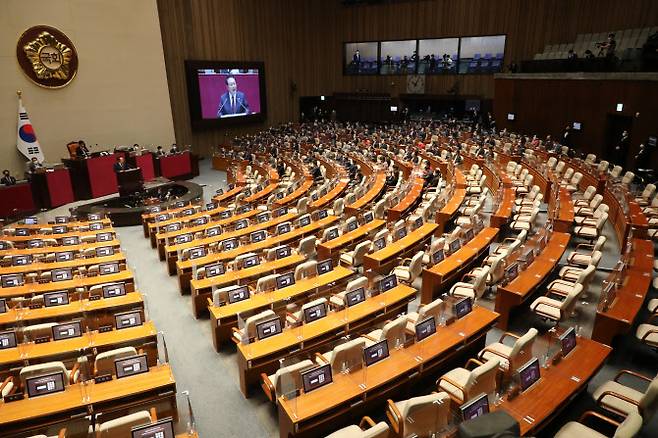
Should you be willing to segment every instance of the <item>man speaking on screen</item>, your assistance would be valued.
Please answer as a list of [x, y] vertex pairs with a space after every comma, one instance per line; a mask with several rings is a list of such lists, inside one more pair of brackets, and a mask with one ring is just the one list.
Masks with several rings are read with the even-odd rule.
[[237, 91], [237, 83], [235, 77], [229, 75], [225, 80], [227, 92], [221, 95], [219, 107], [217, 113], [218, 118], [231, 115], [242, 114], [246, 115], [250, 114], [249, 104], [244, 93], [240, 91]]

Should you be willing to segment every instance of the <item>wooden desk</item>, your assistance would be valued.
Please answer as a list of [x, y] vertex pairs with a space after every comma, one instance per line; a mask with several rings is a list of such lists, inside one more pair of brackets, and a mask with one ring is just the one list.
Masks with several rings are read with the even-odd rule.
[[[7, 437], [14, 436], [21, 431], [32, 428], [37, 424], [48, 424], [59, 421], [64, 421], [68, 418], [93, 412], [100, 412], [105, 410], [125, 408], [138, 404], [153, 403], [168, 401], [174, 412], [176, 405], [175, 397], [176, 387], [172, 372], [168, 363], [151, 368], [148, 373], [141, 374], [98, 384], [92, 381], [86, 385], [79, 384], [69, 385], [65, 391], [34, 398], [27, 398], [14, 402], [0, 404], [0, 421], [1, 429], [0, 436]], [[89, 399], [83, 401], [83, 394]]]
[[0, 257], [8, 255], [10, 256], [17, 255], [27, 255], [42, 254], [62, 252], [72, 252], [76, 253], [88, 249], [94, 249], [100, 247], [106, 247], [110, 246], [120, 250], [120, 242], [115, 238], [109, 241], [101, 242], [93, 242], [75, 245], [63, 246], [62, 245], [56, 246], [46, 246], [42, 248], [27, 248], [0, 250]]
[[629, 265], [625, 270], [621, 287], [617, 290], [615, 299], [607, 310], [598, 304], [592, 335], [592, 339], [611, 346], [615, 337], [620, 334], [626, 333], [633, 327], [634, 321], [644, 305], [647, 294], [652, 281], [652, 274], [654, 255], [653, 243], [651, 240], [633, 239], [633, 248], [630, 255]]
[[347, 217], [352, 216], [357, 214], [359, 210], [375, 200], [381, 195], [385, 188], [386, 176], [384, 172], [379, 172], [375, 175], [375, 179], [369, 190], [360, 198], [353, 203], [345, 207], [345, 212]]
[[58, 225], [65, 225], [69, 228], [76, 228], [88, 226], [91, 223], [96, 223], [101, 222], [104, 228], [112, 226], [112, 221], [108, 218], [104, 218], [100, 220], [88, 221], [89, 220], [68, 222], [63, 224], [59, 224], [52, 222], [32, 224], [25, 224], [13, 223], [9, 225], [2, 227], [2, 229], [9, 228], [25, 228], [32, 229], [51, 228]]
[[257, 203], [260, 199], [265, 199], [273, 192], [277, 189], [279, 185], [278, 181], [272, 182], [262, 190], [251, 195], [243, 199], [245, 203]]
[[466, 189], [462, 188], [456, 188], [453, 194], [442, 209], [436, 213], [435, 221], [438, 225], [437, 233], [440, 234], [444, 233], [447, 223], [454, 218], [463, 202], [466, 195]]
[[300, 228], [296, 228], [285, 234], [272, 236], [263, 241], [239, 246], [233, 250], [214, 253], [192, 260], [176, 261], [176, 269], [179, 280], [181, 294], [189, 292], [193, 271], [206, 265], [222, 261], [223, 262], [231, 261], [241, 254], [252, 252], [260, 252], [266, 249], [296, 241], [332, 225], [340, 219], [336, 216], [328, 216], [321, 220], [313, 222], [306, 226]]
[[[569, 232], [574, 220], [574, 208], [571, 193], [564, 187], [560, 187], [558, 193], [559, 205], [559, 209], [557, 212], [557, 216], [554, 221], [554, 230], [561, 232]], [[556, 207], [554, 204], [549, 207], [549, 212]]]
[[431, 302], [454, 283], [463, 272], [470, 269], [474, 262], [481, 259], [483, 255], [488, 254], [489, 246], [495, 239], [500, 229], [488, 227], [483, 229], [470, 241], [454, 253], [447, 257], [442, 261], [428, 269], [423, 269], [422, 280], [421, 299], [421, 303], [426, 304]]
[[492, 410], [503, 409], [516, 419], [520, 426], [522, 436], [535, 435], [564, 409], [568, 407], [569, 403], [581, 392], [585, 390], [590, 380], [601, 368], [612, 350], [609, 346], [578, 336], [576, 348], [557, 364], [540, 370], [541, 379], [524, 392], [511, 400], [505, 400]]
[[90, 301], [87, 299], [73, 301], [66, 305], [50, 307], [44, 307], [35, 309], [25, 308], [21, 309], [13, 308], [0, 315], [0, 327], [14, 326], [19, 323], [30, 325], [42, 322], [62, 321], [84, 315], [86, 317], [92, 317], [97, 314], [101, 314], [109, 312], [116, 313], [123, 309], [132, 308], [144, 308], [144, 303], [140, 293], [132, 292], [122, 296], [107, 298], [102, 298], [98, 300]]
[[3, 275], [15, 273], [23, 273], [21, 274], [40, 272], [61, 268], [77, 268], [85, 266], [90, 266], [104, 263], [113, 262], [126, 263], [126, 259], [124, 254], [119, 252], [112, 255], [102, 257], [80, 258], [76, 258], [72, 260], [60, 262], [37, 262], [23, 265], [0, 267], [0, 275]]
[[144, 234], [145, 238], [149, 238], [150, 233], [149, 226], [155, 223], [155, 218], [162, 214], [171, 214], [172, 216], [176, 213], [190, 207], [190, 205], [185, 205], [187, 206], [173, 208], [159, 211], [160, 212], [148, 212], [141, 215]]
[[131, 271], [127, 269], [114, 274], [98, 275], [93, 277], [73, 278], [72, 280], [43, 283], [27, 283], [21, 286], [5, 288], [0, 288], [0, 298], [12, 298], [16, 297], [37, 295], [46, 292], [68, 290], [79, 288], [89, 288], [95, 285], [114, 282], [128, 282], [133, 280], [133, 275]]
[[396, 221], [399, 219], [416, 205], [422, 197], [424, 181], [422, 177], [418, 176], [413, 179], [411, 188], [404, 197], [400, 200], [398, 204], [388, 210], [387, 214], [389, 221]]
[[250, 225], [242, 229], [224, 233], [220, 235], [198, 239], [192, 241], [187, 243], [172, 245], [165, 245], [165, 252], [168, 269], [170, 275], [176, 274], [176, 267], [175, 263], [178, 258], [178, 251], [182, 251], [186, 249], [201, 246], [206, 246], [230, 238], [238, 238], [242, 236], [248, 235], [252, 232], [272, 228], [281, 223], [295, 219], [298, 216], [292, 212], [263, 223]]
[[251, 279], [287, 270], [307, 260], [303, 255], [298, 254], [294, 254], [290, 256], [270, 262], [263, 262], [259, 265], [249, 268], [226, 272], [225, 274], [213, 277], [196, 280], [191, 280], [192, 308], [194, 316], [197, 318], [207, 311], [207, 298], [212, 296], [212, 287], [221, 288], [233, 284], [240, 284]]
[[308, 191], [314, 184], [314, 180], [312, 179], [305, 179], [303, 183], [295, 190], [291, 193], [278, 200], [275, 201], [275, 205], [280, 206], [278, 207], [293, 203], [300, 198], [306, 195]]
[[339, 196], [344, 192], [347, 187], [349, 182], [349, 178], [341, 178], [337, 184], [325, 195], [310, 203], [310, 208], [313, 210], [321, 209], [329, 204], [335, 200]]
[[273, 374], [280, 366], [280, 359], [288, 356], [306, 352], [318, 351], [321, 346], [352, 332], [358, 332], [374, 324], [395, 318], [397, 314], [406, 311], [408, 303], [414, 299], [416, 291], [411, 287], [404, 285], [400, 285], [380, 295], [369, 298], [364, 302], [349, 308], [330, 313], [324, 318], [296, 328], [288, 328], [278, 335], [248, 344], [239, 344], [237, 357], [241, 389], [246, 398], [250, 386], [259, 382], [261, 373]]
[[324, 260], [330, 258], [334, 261], [334, 264], [338, 263], [340, 252], [364, 239], [369, 235], [376, 232], [386, 224], [386, 220], [374, 219], [374, 220], [364, 225], [359, 226], [358, 228], [350, 232], [344, 234], [335, 239], [320, 244], [317, 247], [318, 260]]
[[546, 246], [543, 250], [540, 255], [536, 257], [528, 267], [519, 273], [517, 277], [505, 286], [499, 286], [497, 290], [495, 305], [496, 312], [500, 313], [500, 318], [497, 325], [501, 330], [507, 330], [509, 319], [512, 308], [520, 305], [528, 299], [533, 293], [544, 281], [558, 264], [565, 251], [570, 238], [570, 234], [557, 232], [553, 232]]
[[227, 203], [240, 193], [244, 187], [244, 181], [241, 183], [236, 183], [236, 186], [232, 189], [225, 192], [220, 195], [218, 194], [212, 197], [212, 201], [216, 202], [220, 204]]
[[497, 314], [481, 307], [476, 306], [470, 314], [446, 327], [437, 327], [437, 333], [420, 342], [398, 350], [392, 350], [388, 358], [367, 368], [346, 375], [340, 374], [334, 375], [332, 383], [309, 393], [305, 393], [292, 400], [278, 399], [280, 438], [322, 436], [339, 425], [366, 412], [374, 405], [381, 404], [388, 398], [392, 398], [411, 384], [427, 376], [435, 377], [438, 368], [447, 369], [450, 364], [461, 365], [473, 350], [483, 348], [486, 334], [496, 320]]
[[2, 236], [2, 240], [13, 242], [15, 244], [26, 244], [28, 241], [36, 239], [56, 239], [58, 242], [67, 237], [78, 237], [81, 239], [84, 237], [95, 236], [100, 233], [109, 233], [116, 234], [115, 230], [111, 227], [107, 227], [100, 230], [86, 231], [81, 232], [79, 231], [71, 231], [59, 234], [42, 234], [38, 233], [25, 236]]
[[438, 225], [434, 223], [425, 223], [422, 226], [411, 232], [401, 239], [389, 244], [382, 249], [373, 253], [365, 255], [363, 262], [365, 272], [370, 270], [373, 275], [380, 274], [386, 274], [392, 269], [393, 265], [397, 262], [396, 258], [402, 257], [415, 251], [422, 245], [431, 239], [432, 235], [437, 230]]
[[330, 293], [335, 290], [337, 285], [340, 285], [355, 274], [352, 270], [342, 266], [337, 266], [331, 271], [323, 275], [301, 280], [288, 287], [265, 293], [252, 294], [249, 299], [235, 303], [222, 306], [208, 305], [210, 316], [210, 324], [215, 350], [219, 352], [221, 345], [231, 339], [232, 327], [238, 327], [237, 315], [242, 312], [261, 311], [268, 308], [272, 309], [284, 303], [301, 301], [311, 294], [322, 292]]
[[[140, 326], [100, 333], [96, 331], [84, 333], [81, 337], [35, 344], [21, 344], [17, 347], [0, 351], [0, 366], [6, 367], [29, 363], [33, 364], [76, 353], [83, 349], [89, 349], [93, 348], [100, 352], [117, 348], [121, 344], [137, 345], [156, 341], [157, 334], [153, 321], [149, 321]], [[0, 420], [2, 417], [2, 408], [0, 408]]]

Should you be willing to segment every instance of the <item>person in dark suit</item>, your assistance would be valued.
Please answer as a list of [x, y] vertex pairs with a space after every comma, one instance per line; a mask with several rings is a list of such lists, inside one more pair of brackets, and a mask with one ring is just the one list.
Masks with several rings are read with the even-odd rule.
[[169, 154], [176, 154], [180, 152], [180, 150], [178, 148], [176, 143], [173, 143], [169, 152]]
[[3, 176], [0, 180], [0, 181], [3, 185], [8, 186], [15, 185], [16, 183], [16, 178], [12, 176], [11, 175], [9, 170], [5, 169], [4, 171], [3, 169]]
[[235, 77], [229, 75], [225, 80], [227, 92], [220, 96], [220, 102], [217, 113], [218, 118], [228, 115], [241, 114], [247, 115], [251, 113], [245, 94], [237, 90], [237, 83]]
[[113, 167], [115, 172], [123, 171], [129, 169], [129, 167], [128, 162], [127, 164], [123, 155], [121, 155], [117, 158], [117, 162], [116, 162]]
[[155, 153], [156, 157], [162, 157], [166, 155], [162, 147], [163, 146], [157, 146], [156, 152]]
[[90, 152], [86, 145], [86, 144], [83, 140], [79, 140], [78, 143], [78, 156], [84, 158], [88, 157], [90, 154]]

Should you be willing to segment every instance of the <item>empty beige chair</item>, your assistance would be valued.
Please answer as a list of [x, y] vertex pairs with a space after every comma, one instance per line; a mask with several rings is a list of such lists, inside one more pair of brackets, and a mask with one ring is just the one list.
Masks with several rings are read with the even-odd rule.
[[375, 424], [371, 417], [365, 416], [359, 425], [351, 425], [341, 429], [325, 437], [326, 438], [388, 438], [390, 431], [388, 424], [384, 421]]
[[605, 160], [601, 160], [603, 161], [600, 161], [597, 167], [597, 173], [601, 174], [604, 173], [604, 174], [608, 172], [609, 168], [609, 162]]
[[386, 201], [384, 200], [379, 200], [375, 205], [373, 210], [375, 218], [378, 219], [384, 219], [386, 208]]
[[588, 206], [591, 200], [596, 193], [596, 189], [595, 187], [591, 185], [587, 187], [583, 193], [581, 198], [573, 201], [573, 203], [574, 207], [581, 206]]
[[19, 376], [22, 388], [26, 388], [26, 380], [30, 378], [51, 374], [53, 374], [61, 372], [64, 377], [64, 386], [67, 386], [72, 383], [76, 382], [80, 372], [77, 369], [72, 372], [67, 369], [63, 362], [59, 361], [51, 361], [53, 362], [42, 363], [23, 367], [20, 371]]
[[298, 254], [302, 255], [308, 259], [312, 259], [316, 257], [316, 246], [317, 242], [315, 236], [311, 235], [300, 240], [297, 250]]
[[596, 224], [593, 226], [586, 226], [588, 225], [578, 226], [574, 227], [574, 234], [585, 239], [592, 240], [596, 239], [600, 234], [603, 227], [608, 218], [608, 213], [604, 213], [596, 220]]
[[562, 300], [555, 299], [548, 296], [543, 296], [539, 297], [530, 305], [530, 309], [541, 318], [547, 319], [557, 323], [566, 320], [573, 312], [578, 299], [583, 290], [583, 284], [576, 283], [567, 293]]
[[43, 323], [31, 325], [23, 327], [21, 331], [24, 341], [33, 341], [39, 338], [48, 338], [52, 336], [52, 328], [59, 324], [55, 322], [50, 322], [48, 323]]
[[[634, 372], [629, 370], [620, 370], [613, 380], [605, 382], [594, 391], [593, 397], [598, 406], [606, 410], [619, 415], [624, 416], [634, 413], [640, 413], [644, 424], [648, 423], [655, 413], [658, 406], [658, 375], [651, 378]], [[645, 391], [643, 392], [619, 383], [619, 378], [624, 375], [633, 377], [648, 384]]]
[[[491, 258], [489, 265], [489, 270], [486, 281], [488, 285], [492, 285], [496, 284], [501, 281], [504, 275], [506, 264], [506, 255], [502, 254]], [[480, 270], [484, 270], [484, 267], [476, 267], [470, 272], [475, 273]]]
[[633, 438], [640, 432], [643, 423], [642, 418], [638, 413], [630, 413], [621, 423], [593, 411], [587, 411], [582, 415], [578, 421], [571, 421], [566, 424], [555, 434], [554, 438], [606, 438], [607, 436], [585, 425], [584, 422], [588, 417], [594, 417], [596, 421], [600, 423], [602, 421], [612, 426], [616, 427], [613, 438]]
[[599, 194], [595, 194], [589, 202], [584, 202], [576, 201], [574, 204], [574, 215], [579, 216], [592, 216], [595, 210], [602, 204], [603, 196]]
[[300, 264], [295, 268], [294, 277], [296, 281], [302, 280], [304, 279], [313, 277], [317, 275], [317, 261], [311, 260], [312, 261], [305, 262]]
[[441, 237], [433, 240], [428, 249], [423, 256], [423, 265], [429, 265], [433, 264], [432, 261], [432, 255], [437, 251], [445, 247], [445, 238]]
[[152, 419], [150, 413], [147, 411], [140, 411], [125, 416], [104, 422], [99, 425], [97, 424], [95, 438], [102, 438], [127, 437], [131, 435], [131, 429], [134, 427], [151, 423]]
[[115, 367], [114, 360], [137, 355], [137, 351], [134, 347], [128, 346], [116, 349], [115, 349], [97, 354], [94, 361], [94, 376], [97, 376], [105, 374], [115, 374]]
[[323, 353], [316, 353], [316, 361], [319, 365], [330, 364], [333, 374], [351, 372], [361, 368], [363, 357], [363, 350], [366, 345], [366, 338], [359, 337], [337, 345], [331, 351]]
[[236, 257], [233, 262], [233, 269], [238, 270], [236, 269], [241, 269], [241, 263], [243, 260], [253, 256], [257, 256], [257, 254], [253, 252], [249, 252], [247, 253], [241, 254]]
[[366, 276], [361, 276], [347, 283], [345, 290], [330, 297], [330, 304], [335, 306], [341, 308], [345, 305], [345, 298], [346, 294], [350, 292], [358, 289], [362, 287], [367, 290], [368, 280]]
[[568, 191], [572, 193], [578, 191], [579, 185], [581, 181], [583, 176], [581, 172], [576, 172], [571, 179], [565, 186]]
[[551, 293], [565, 296], [573, 290], [576, 284], [579, 284], [586, 288], [593, 277], [593, 276], [596, 271], [596, 266], [592, 265], [588, 265], [585, 269], [581, 270], [578, 276], [572, 280], [558, 279], [551, 282], [547, 287], [547, 291]]
[[[465, 368], [456, 368], [450, 371], [439, 378], [437, 382], [438, 389], [446, 392], [457, 405], [461, 405], [479, 394], [491, 394], [496, 392], [496, 379], [500, 362], [498, 358], [492, 358], [484, 362], [481, 362], [474, 359], [469, 359]], [[471, 364], [475, 365], [475, 369], [469, 370]]]
[[[448, 294], [459, 297], [467, 297], [474, 301], [482, 297], [486, 290], [486, 283], [491, 267], [489, 266], [485, 266], [480, 269], [472, 271], [464, 275], [461, 281], [454, 284]], [[470, 282], [464, 281], [470, 278]]]
[[627, 171], [624, 175], [621, 181], [621, 184], [625, 186], [629, 186], [633, 181], [635, 177], [635, 174], [631, 171]]
[[539, 212], [539, 208], [535, 208], [529, 214], [517, 215], [515, 219], [510, 223], [509, 228], [518, 231], [526, 230], [524, 231], [529, 231], [533, 228], [535, 224], [536, 218]]
[[[530, 359], [532, 355], [532, 346], [538, 333], [537, 329], [531, 327], [524, 335], [520, 336], [507, 332], [503, 333], [498, 342], [486, 346], [478, 355], [481, 361], [496, 358], [500, 360], [500, 368], [505, 371], [513, 372]], [[510, 346], [506, 345], [502, 342], [508, 337], [515, 339], [514, 345]]]
[[584, 225], [593, 226], [596, 224], [596, 220], [604, 213], [608, 213], [610, 207], [606, 204], [600, 204], [592, 213], [591, 215], [587, 214], [580, 215], [574, 217], [574, 221], [576, 225]]
[[658, 325], [653, 324], [653, 320], [657, 317], [656, 311], [658, 306], [658, 299], [654, 299], [649, 301], [649, 308], [653, 313], [649, 319], [646, 323], [639, 324], [636, 331], [636, 338], [647, 345], [653, 348], [658, 348]]
[[610, 172], [610, 176], [614, 179], [618, 178], [620, 177], [623, 170], [623, 169], [621, 166], [617, 165], [615, 165]]
[[279, 397], [293, 392], [297, 389], [302, 387], [301, 377], [301, 373], [316, 366], [311, 360], [307, 359], [297, 363], [279, 368], [274, 375], [261, 374], [261, 386], [270, 401], [276, 403]]
[[333, 204], [333, 208], [328, 210], [328, 214], [331, 215], [339, 217], [341, 217], [344, 211], [345, 201], [341, 198], [335, 200]]
[[[561, 268], [558, 274], [560, 278], [565, 280], [574, 282], [577, 281], [583, 270], [587, 268], [586, 266], [585, 268], [574, 266], [570, 266], [568, 265]], [[597, 267], [602, 257], [602, 251], [594, 251], [591, 258], [590, 263], [588, 266], [592, 265], [595, 267]]]
[[270, 274], [259, 278], [256, 285], [256, 293], [262, 293], [271, 291], [276, 289], [276, 278], [281, 274]]
[[419, 251], [410, 259], [403, 260], [403, 264], [394, 268], [393, 271], [399, 281], [409, 284], [413, 283], [415, 279], [419, 277], [422, 272], [423, 266], [422, 261], [424, 253], [423, 251]]
[[389, 399], [387, 406], [386, 414], [394, 432], [399, 437], [410, 437], [414, 436], [423, 437], [432, 436], [432, 432], [437, 432], [441, 430], [448, 424], [450, 417], [450, 396], [444, 392], [439, 392], [402, 401], [394, 402]]
[[219, 307], [220, 306], [228, 302], [228, 293], [233, 290], [239, 289], [242, 286], [236, 285], [231, 285], [229, 286], [223, 287], [213, 290], [212, 295], [212, 305]]
[[335, 233], [335, 235], [340, 235], [340, 231], [338, 226], [333, 226], [323, 230], [322, 236], [320, 240], [321, 242], [325, 242], [329, 240], [330, 234]]
[[600, 235], [593, 245], [587, 244], [578, 244], [574, 252], [570, 253], [567, 258], [567, 262], [569, 265], [585, 267], [590, 264], [595, 253], [600, 252], [608, 238], [604, 235]]
[[416, 312], [409, 312], [407, 315], [407, 330], [412, 333], [415, 333], [415, 326], [416, 324], [425, 320], [430, 317], [434, 317], [436, 325], [438, 325], [440, 318], [440, 316], [445, 306], [443, 300], [438, 298], [427, 304], [421, 304]]
[[237, 345], [243, 342], [243, 338], [250, 340], [256, 337], [256, 325], [260, 322], [275, 318], [277, 314], [272, 310], [268, 309], [247, 318], [242, 329], [235, 327], [232, 328], [232, 339]]
[[649, 204], [651, 198], [656, 192], [656, 185], [654, 184], [648, 184], [643, 190], [640, 196], [636, 198], [636, 202], [641, 206], [645, 206]]
[[353, 251], [349, 251], [341, 253], [339, 259], [341, 263], [349, 266], [358, 267], [362, 265], [364, 256], [371, 250], [372, 244], [371, 240], [365, 240], [357, 245]]
[[369, 346], [386, 339], [388, 341], [389, 349], [396, 348], [404, 343], [405, 335], [405, 330], [407, 323], [407, 319], [406, 315], [401, 315], [395, 319], [386, 323], [381, 329], [377, 329], [363, 336], [366, 338], [366, 344]]
[[307, 303], [302, 306], [300, 310], [288, 314], [286, 319], [289, 325], [294, 325], [298, 324], [303, 323], [304, 315], [305, 310], [320, 304], [328, 305], [328, 300], [324, 297], [318, 298]]

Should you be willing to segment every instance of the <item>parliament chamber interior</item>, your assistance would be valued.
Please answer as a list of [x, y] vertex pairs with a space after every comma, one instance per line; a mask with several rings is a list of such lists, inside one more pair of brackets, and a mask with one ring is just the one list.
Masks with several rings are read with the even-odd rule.
[[245, 437], [315, 438], [658, 437], [658, 173], [658, 3], [653, 0], [139, 0], [24, 0], [0, 2], [1, 30], [0, 129], [3, 173], [0, 187], [0, 438], [124, 438]]

